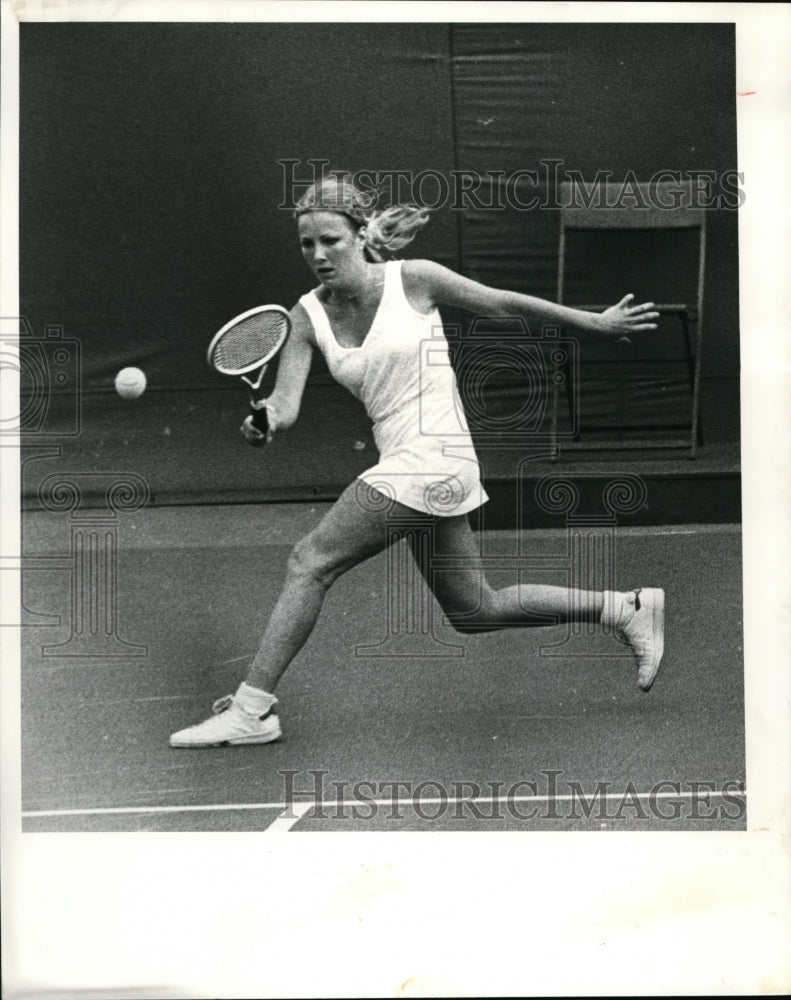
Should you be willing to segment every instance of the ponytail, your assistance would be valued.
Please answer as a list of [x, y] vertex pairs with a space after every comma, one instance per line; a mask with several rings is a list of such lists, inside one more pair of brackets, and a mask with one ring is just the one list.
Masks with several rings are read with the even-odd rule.
[[429, 210], [412, 204], [395, 205], [380, 211], [375, 210], [376, 194], [359, 190], [350, 174], [337, 174], [333, 173], [313, 184], [297, 203], [294, 214], [296, 219], [307, 212], [320, 211], [338, 212], [348, 217], [358, 229], [366, 227], [365, 251], [366, 257], [373, 262], [381, 262], [409, 244], [429, 220]]
[[373, 212], [369, 217], [366, 224], [366, 247], [383, 259], [383, 254], [392, 255], [409, 244], [429, 221], [429, 210], [408, 204], [392, 206], [380, 212]]

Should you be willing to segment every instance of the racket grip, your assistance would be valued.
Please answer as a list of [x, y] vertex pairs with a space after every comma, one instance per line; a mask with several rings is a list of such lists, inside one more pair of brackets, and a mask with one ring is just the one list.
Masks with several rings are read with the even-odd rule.
[[257, 404], [252, 403], [250, 407], [250, 414], [253, 427], [261, 433], [266, 434], [269, 428], [269, 424], [264, 400]]

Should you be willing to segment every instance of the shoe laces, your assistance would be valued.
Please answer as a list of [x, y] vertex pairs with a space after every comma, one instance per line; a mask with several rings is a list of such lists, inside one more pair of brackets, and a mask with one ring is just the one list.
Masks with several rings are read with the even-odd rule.
[[633, 617], [633, 614], [641, 610], [641, 602], [639, 597], [640, 593], [643, 588], [637, 588], [626, 593], [624, 604], [624, 611], [631, 609], [632, 613], [628, 615], [626, 621], [619, 625], [619, 629], [626, 627]]
[[231, 707], [233, 700], [233, 695], [227, 695], [215, 701], [212, 706], [212, 712], [215, 714], [220, 714]]
[[625, 599], [625, 605], [631, 607], [632, 611], [628, 618], [616, 627], [615, 632], [616, 637], [625, 641], [627, 640], [626, 630], [633, 618], [635, 613], [641, 610], [641, 604], [639, 596], [643, 588], [641, 587], [628, 592]]

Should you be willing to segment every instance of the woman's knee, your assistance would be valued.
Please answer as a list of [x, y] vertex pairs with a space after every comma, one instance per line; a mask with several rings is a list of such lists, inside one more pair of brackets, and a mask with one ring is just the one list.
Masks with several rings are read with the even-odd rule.
[[332, 584], [339, 574], [336, 561], [325, 550], [313, 531], [296, 543], [291, 552], [288, 563], [288, 577], [306, 579], [318, 583], [327, 588]]
[[458, 594], [441, 591], [435, 595], [445, 616], [454, 629], [461, 634], [472, 634], [490, 631], [497, 627], [496, 623], [497, 617], [491, 593], [487, 588], [483, 588], [478, 595], [477, 600], [459, 600]]
[[493, 631], [499, 627], [496, 621], [489, 615], [476, 610], [471, 612], [456, 612], [445, 615], [456, 632], [463, 634], [478, 634]]

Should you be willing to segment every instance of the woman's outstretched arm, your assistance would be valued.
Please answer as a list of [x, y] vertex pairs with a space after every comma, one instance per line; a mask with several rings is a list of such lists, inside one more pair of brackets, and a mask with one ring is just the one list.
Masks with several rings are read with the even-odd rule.
[[404, 261], [403, 270], [405, 291], [412, 304], [421, 311], [426, 312], [437, 306], [453, 306], [485, 316], [522, 316], [529, 322], [573, 326], [577, 329], [619, 338], [656, 329], [658, 316], [653, 303], [632, 305], [633, 295], [628, 295], [602, 313], [594, 313], [556, 304], [546, 300], [506, 290], [495, 289], [459, 275], [450, 269], [429, 260]]

